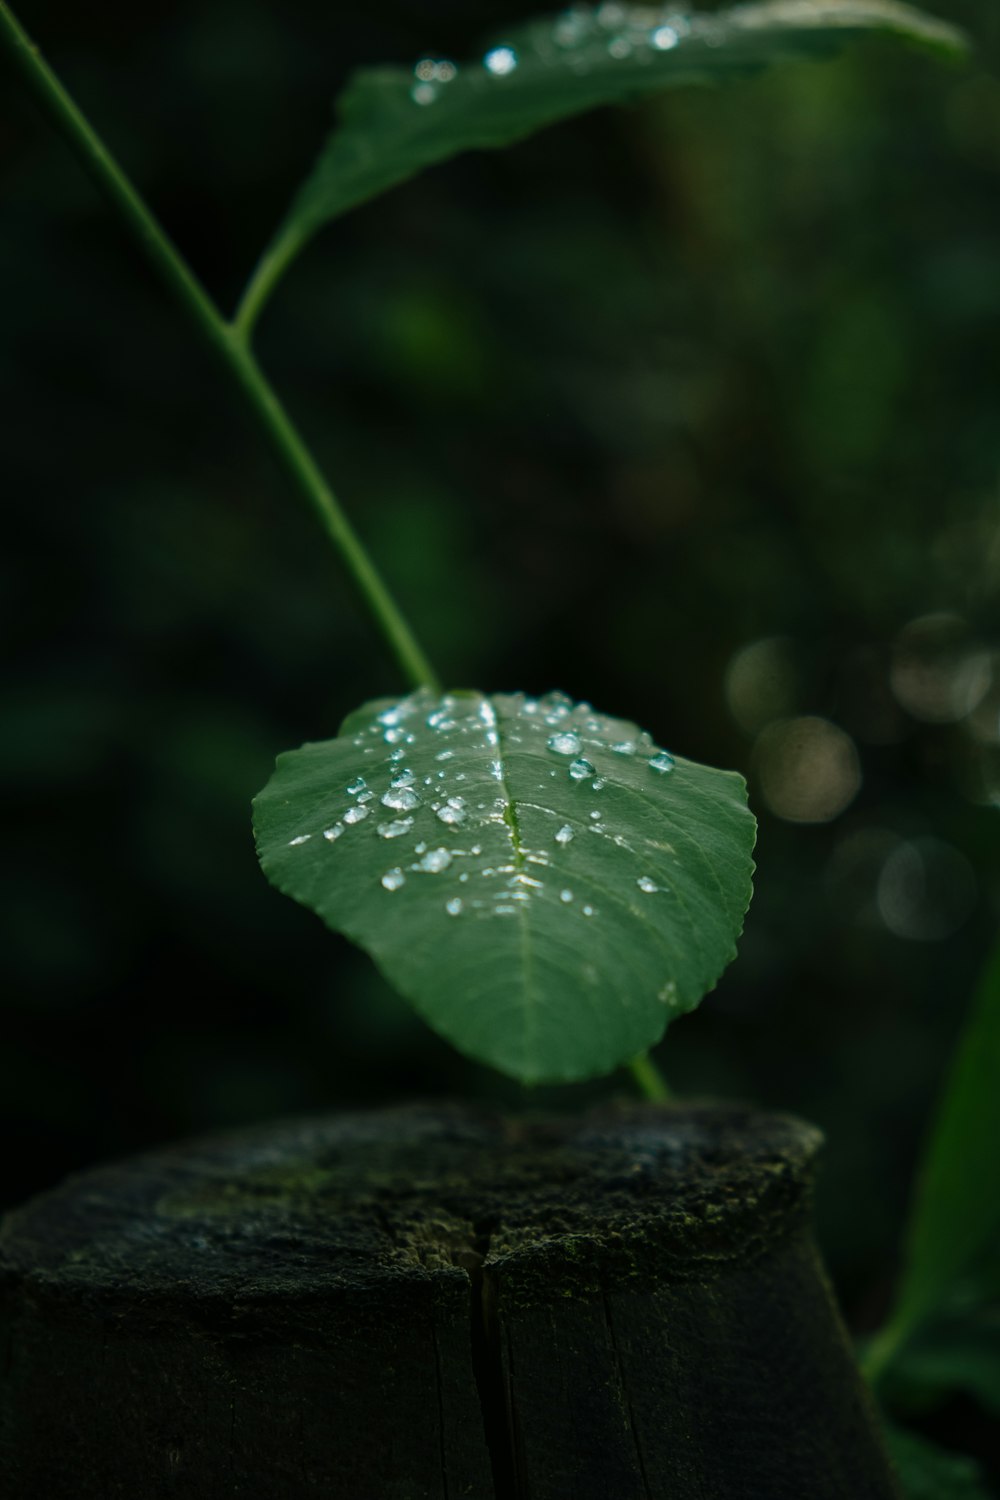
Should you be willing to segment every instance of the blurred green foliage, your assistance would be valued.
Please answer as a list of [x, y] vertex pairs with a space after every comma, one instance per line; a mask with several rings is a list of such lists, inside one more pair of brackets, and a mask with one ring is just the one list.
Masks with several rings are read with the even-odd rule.
[[[1000, 455], [1000, 17], [988, 0], [949, 0], [938, 8], [977, 40], [972, 63], [954, 68], [875, 42], [831, 64], [788, 67], [722, 92], [694, 89], [561, 125], [503, 155], [460, 157], [354, 213], [311, 246], [261, 321], [260, 352], [449, 684], [564, 691], [643, 723], [682, 755], [747, 771], [761, 828], [757, 893], [739, 959], [699, 1013], [673, 1030], [659, 1060], [682, 1090], [752, 1097], [815, 1119], [830, 1136], [819, 1207], [823, 1247], [857, 1325], [872, 1326], [884, 1312], [915, 1153], [1000, 905], [1000, 614], [997, 474]], [[223, 1123], [423, 1093], [474, 1092], [519, 1104], [519, 1091], [453, 1056], [386, 989], [365, 960], [267, 887], [254, 864], [248, 805], [280, 748], [328, 735], [356, 702], [403, 687], [358, 614], [310, 514], [291, 496], [182, 323], [67, 153], [5, 75], [0, 115], [0, 372], [7, 546], [0, 561], [2, 632], [9, 658], [0, 712], [0, 764], [7, 806], [0, 1079], [11, 1152], [2, 1187], [10, 1203], [93, 1158]], [[80, 7], [39, 0], [23, 18], [214, 293], [229, 307], [327, 129], [331, 98], [357, 64], [456, 55], [532, 6], [391, 0], [376, 9], [219, 0]], [[833, 723], [850, 740], [861, 785], [822, 823], [780, 817], [765, 795], [773, 715]], [[933, 1421], [975, 1447], [982, 1407], [961, 1396]], [[533, 1100], [566, 1108], [593, 1093], [583, 1088]]]

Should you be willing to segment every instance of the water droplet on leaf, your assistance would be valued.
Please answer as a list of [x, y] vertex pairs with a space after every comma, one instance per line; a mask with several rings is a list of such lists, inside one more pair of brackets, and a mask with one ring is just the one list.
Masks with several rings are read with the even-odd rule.
[[344, 823], [352, 825], [358, 823], [366, 818], [369, 814], [370, 809], [366, 806], [351, 806], [344, 814]]
[[413, 817], [407, 817], [378, 825], [377, 831], [381, 837], [389, 839], [401, 836], [409, 831], [413, 825]]
[[437, 817], [441, 822], [451, 826], [459, 826], [465, 822], [467, 815], [461, 798], [451, 798], [437, 810]]
[[405, 882], [405, 876], [400, 868], [397, 867], [386, 872], [381, 879], [381, 883], [385, 889], [392, 891], [396, 890], [403, 886]]
[[518, 58], [516, 52], [510, 46], [500, 46], [492, 49], [485, 56], [483, 60], [484, 67], [494, 76], [499, 77], [507, 76], [515, 70], [518, 64]]
[[453, 860], [451, 854], [445, 847], [427, 851], [421, 859], [417, 867], [421, 870], [432, 873], [438, 873], [447, 869]]
[[581, 742], [579, 736], [569, 731], [563, 731], [554, 734], [548, 738], [547, 743], [548, 749], [560, 755], [578, 755], [581, 748]]
[[421, 805], [421, 800], [417, 793], [407, 787], [391, 788], [381, 798], [382, 805], [396, 810], [405, 811], [415, 809]]
[[660, 773], [666, 773], [672, 771], [675, 765], [674, 758], [666, 751], [659, 751], [647, 762], [651, 769]]
[[565, 845], [572, 841], [574, 836], [573, 830], [570, 825], [564, 825], [555, 833], [555, 841], [561, 845]]
[[573, 761], [568, 768], [570, 777], [574, 780], [578, 781], [592, 777], [595, 773], [595, 767], [586, 759], [581, 757]]

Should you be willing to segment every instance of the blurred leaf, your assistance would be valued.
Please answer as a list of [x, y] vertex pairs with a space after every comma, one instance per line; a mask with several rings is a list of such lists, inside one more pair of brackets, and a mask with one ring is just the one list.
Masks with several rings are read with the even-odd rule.
[[907, 1430], [885, 1422], [883, 1429], [890, 1454], [900, 1480], [905, 1500], [990, 1500], [990, 1493], [986, 1486], [979, 1466], [973, 1459], [942, 1448]]
[[1000, 1143], [1000, 951], [997, 947], [987, 963], [956, 1050], [919, 1177], [905, 1246], [903, 1271], [892, 1319], [871, 1345], [867, 1365], [872, 1378], [879, 1375], [905, 1341], [945, 1301], [961, 1273], [968, 1269], [983, 1253], [1000, 1228], [1000, 1175], [997, 1168]]
[[949, 54], [965, 48], [958, 30], [896, 0], [774, 0], [708, 13], [658, 12], [613, 2], [594, 8], [577, 6], [561, 15], [511, 27], [477, 60], [459, 67], [447, 60], [424, 58], [414, 70], [386, 66], [357, 72], [339, 102], [339, 126], [330, 137], [264, 258], [247, 301], [257, 306], [303, 244], [322, 224], [427, 168], [467, 150], [500, 148], [519, 141], [545, 126], [600, 105], [622, 103], [675, 85], [716, 81], [757, 70], [785, 56], [828, 55], [860, 33], [880, 32], [902, 36]]
[[259, 856], [269, 879], [368, 951], [393, 985], [411, 1000], [424, 1019], [462, 1051], [526, 1082], [567, 1081], [605, 1074], [659, 1040], [670, 1018], [695, 1007], [732, 958], [750, 898], [754, 828], [741, 777], [667, 756], [631, 723], [602, 716], [555, 693], [541, 700], [463, 693], [440, 699], [423, 690], [400, 702], [368, 704], [347, 719], [338, 738], [285, 754], [254, 807]]
[[990, 1413], [1000, 1416], [1000, 1307], [980, 1308], [947, 1322], [936, 1321], [923, 1329], [898, 1352], [882, 1387], [883, 1398], [895, 1411], [916, 1413], [932, 1408], [957, 1391], [968, 1394]]

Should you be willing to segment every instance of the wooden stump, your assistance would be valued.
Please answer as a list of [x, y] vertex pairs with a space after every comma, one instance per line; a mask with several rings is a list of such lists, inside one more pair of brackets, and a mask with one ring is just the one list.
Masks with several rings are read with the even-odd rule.
[[79, 1175], [8, 1218], [0, 1238], [0, 1313], [8, 1347], [0, 1407], [0, 1493], [8, 1500], [220, 1500], [460, 1500], [891, 1500], [896, 1495], [867, 1400], [808, 1231], [808, 1197], [818, 1132], [796, 1120], [730, 1108], [637, 1105], [571, 1118], [508, 1120], [461, 1107], [425, 1106], [283, 1124], [181, 1146]]

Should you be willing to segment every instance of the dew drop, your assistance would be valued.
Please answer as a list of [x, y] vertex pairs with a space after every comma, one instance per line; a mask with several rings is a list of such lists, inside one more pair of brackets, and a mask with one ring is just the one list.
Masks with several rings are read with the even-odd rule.
[[563, 825], [556, 833], [554, 837], [556, 842], [564, 846], [573, 840], [574, 836], [573, 830], [570, 825]]
[[595, 767], [586, 759], [581, 757], [574, 760], [569, 767], [569, 775], [573, 780], [580, 781], [592, 777], [595, 773]]
[[599, 777], [593, 782], [593, 790], [598, 791], [602, 789], [606, 786], [607, 782], [605, 778]]
[[347, 791], [349, 795], [355, 796], [366, 789], [366, 782], [364, 778], [359, 776], [347, 786]]
[[426, 851], [416, 868], [431, 873], [439, 873], [447, 869], [452, 862], [452, 854], [444, 847]]
[[407, 817], [378, 825], [377, 832], [382, 838], [389, 839], [401, 836], [409, 831], [413, 825], [413, 817]]
[[390, 752], [389, 760], [393, 763], [397, 763], [404, 758], [405, 753], [401, 746]]
[[437, 810], [437, 817], [442, 823], [452, 826], [459, 826], [465, 822], [467, 815], [461, 798], [451, 798]]
[[393, 726], [385, 729], [383, 735], [385, 742], [389, 744], [395, 745], [404, 739], [404, 733], [402, 729], [398, 727]]
[[510, 46], [500, 46], [490, 50], [485, 56], [483, 60], [484, 67], [494, 76], [500, 77], [507, 76], [515, 70], [518, 64], [518, 58], [516, 52]]
[[585, 917], [590, 917], [596, 915], [596, 909], [590, 905], [584, 905], [582, 908], [582, 912]]
[[453, 81], [457, 75], [457, 69], [454, 63], [446, 60], [443, 60], [438, 62], [434, 70], [434, 77], [441, 83], [447, 83]]
[[412, 770], [408, 769], [403, 769], [393, 774], [390, 781], [390, 786], [394, 788], [408, 786], [413, 784], [416, 778]]
[[637, 878], [636, 883], [639, 888], [644, 892], [649, 893], [657, 893], [661, 888], [649, 877], [645, 875]]
[[612, 744], [611, 749], [613, 753], [626, 756], [634, 756], [636, 752], [636, 743], [630, 739]]
[[381, 798], [382, 805], [400, 811], [409, 811], [421, 806], [421, 799], [415, 792], [408, 787], [391, 788]]
[[562, 890], [560, 893], [560, 901], [566, 904], [570, 903], [574, 899], [572, 890], [567, 888]]
[[460, 914], [463, 908], [463, 902], [461, 898], [457, 897], [452, 897], [446, 903], [445, 908], [448, 914], [452, 916], [456, 916]]
[[664, 25], [654, 30], [651, 37], [652, 45], [658, 50], [669, 50], [676, 46], [678, 41], [678, 34], [672, 27]]
[[296, 837], [289, 841], [289, 846], [291, 847], [304, 844], [306, 842], [312, 837], [311, 833], [306, 833]]
[[366, 806], [351, 806], [344, 814], [343, 823], [352, 825], [358, 823], [366, 818], [369, 814], [370, 809]]
[[432, 82], [423, 82], [415, 85], [411, 90], [411, 98], [418, 105], [425, 106], [433, 103], [437, 96], [437, 90]]
[[552, 734], [547, 741], [547, 748], [557, 754], [577, 756], [581, 748], [581, 742], [579, 736], [569, 730]]
[[435, 760], [438, 762], [444, 762], [454, 757], [454, 751], [450, 750], [445, 750], [435, 754]]
[[436, 71], [434, 59], [429, 58], [423, 58], [414, 66], [414, 75], [418, 81], [426, 82], [431, 80], [435, 77]]
[[386, 872], [381, 879], [381, 883], [384, 888], [390, 891], [398, 890], [405, 882], [405, 876], [400, 868], [397, 867]]
[[675, 765], [674, 758], [666, 751], [659, 751], [647, 762], [650, 768], [662, 774], [672, 771]]
[[323, 837], [328, 841], [333, 842], [340, 837], [344, 830], [342, 823], [338, 823], [323, 831]]

